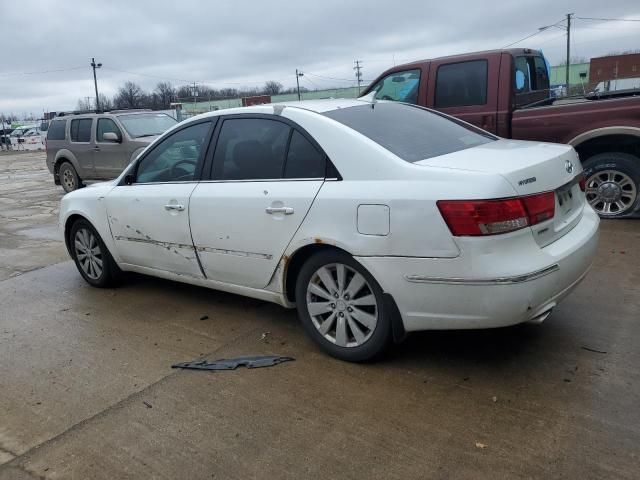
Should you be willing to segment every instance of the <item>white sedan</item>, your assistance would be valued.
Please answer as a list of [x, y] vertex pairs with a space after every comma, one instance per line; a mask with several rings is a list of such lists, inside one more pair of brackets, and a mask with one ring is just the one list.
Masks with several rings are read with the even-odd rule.
[[356, 100], [325, 100], [240, 108], [208, 113], [179, 124], [150, 145], [115, 181], [102, 183], [67, 194], [61, 202], [60, 219], [69, 252], [86, 282], [98, 287], [110, 285], [122, 271], [133, 271], [274, 302], [296, 310], [306, 331], [327, 353], [352, 362], [369, 359], [409, 332], [418, 330], [490, 328], [544, 320], [552, 310], [585, 276], [593, 260], [597, 244], [599, 218], [585, 201], [581, 164], [573, 148], [564, 145], [506, 140], [434, 111], [405, 104]]

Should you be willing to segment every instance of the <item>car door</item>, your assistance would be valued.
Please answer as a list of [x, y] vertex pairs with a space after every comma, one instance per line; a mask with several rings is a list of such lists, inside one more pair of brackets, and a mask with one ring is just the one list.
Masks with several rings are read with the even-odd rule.
[[201, 182], [193, 192], [190, 205], [190, 221], [193, 240], [204, 271], [208, 279], [256, 288], [267, 286], [284, 251], [305, 217], [324, 180], [326, 157], [320, 148], [309, 136], [280, 117], [273, 115], [231, 116], [225, 118], [217, 128], [217, 142], [212, 160], [213, 166], [211, 180]]
[[81, 178], [94, 178], [95, 172], [93, 165], [93, 143], [92, 134], [93, 118], [80, 118], [76, 119], [72, 119], [70, 123], [70, 148], [76, 159], [79, 169], [78, 173]]
[[[120, 174], [126, 165], [125, 161], [126, 153], [123, 143], [123, 135], [120, 129], [112, 119], [108, 117], [98, 117], [96, 127], [95, 144], [93, 150], [93, 161], [95, 174], [96, 178], [105, 178], [103, 179], [115, 178]], [[117, 140], [104, 139], [105, 133], [112, 133], [116, 135]]]
[[115, 242], [117, 253], [123, 263], [199, 278], [203, 277], [194, 250], [189, 227], [189, 199], [197, 183], [211, 132], [212, 121], [206, 120], [188, 124], [172, 133], [161, 141], [136, 162], [131, 173], [126, 176], [127, 181], [114, 188], [105, 198], [111, 231]]

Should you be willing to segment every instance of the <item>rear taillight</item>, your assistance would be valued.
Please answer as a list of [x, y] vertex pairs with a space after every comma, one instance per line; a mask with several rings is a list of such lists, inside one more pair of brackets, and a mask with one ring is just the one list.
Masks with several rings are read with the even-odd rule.
[[490, 200], [441, 200], [436, 203], [453, 236], [477, 236], [501, 234], [521, 229], [544, 221], [553, 218], [555, 211], [555, 197], [554, 192], [547, 192], [539, 194], [512, 198]]

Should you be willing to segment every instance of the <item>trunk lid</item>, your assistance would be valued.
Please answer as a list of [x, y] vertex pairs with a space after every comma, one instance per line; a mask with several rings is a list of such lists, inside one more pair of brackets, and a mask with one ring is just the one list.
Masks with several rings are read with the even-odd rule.
[[505, 178], [514, 189], [514, 196], [521, 196], [550, 191], [555, 191], [555, 213], [553, 219], [532, 226], [531, 230], [537, 243], [542, 247], [551, 243], [570, 231], [582, 215], [585, 199], [578, 182], [582, 167], [575, 150], [571, 146], [557, 144], [506, 140], [501, 139], [497, 141], [453, 153], [416, 162], [417, 165], [430, 166], [498, 174]]

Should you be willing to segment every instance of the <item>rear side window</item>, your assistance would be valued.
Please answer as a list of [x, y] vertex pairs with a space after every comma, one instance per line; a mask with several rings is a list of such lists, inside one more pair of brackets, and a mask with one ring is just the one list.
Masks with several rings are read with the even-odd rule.
[[65, 140], [65, 132], [66, 120], [58, 120], [56, 121], [52, 121], [49, 127], [47, 135], [48, 140]]
[[229, 180], [244, 180], [281, 179], [282, 175], [287, 145], [291, 128], [285, 123], [273, 120], [257, 118], [238, 118], [225, 120], [220, 131], [213, 161], [214, 167], [214, 179]]
[[284, 178], [324, 178], [325, 174], [325, 156], [308, 140], [300, 133], [295, 130], [292, 133], [284, 171]]
[[70, 136], [72, 142], [90, 142], [91, 138], [91, 133], [92, 119], [76, 119], [71, 121], [70, 128]]
[[465, 106], [482, 105], [486, 104], [487, 100], [487, 74], [488, 66], [486, 60], [475, 60], [453, 64], [441, 65], [437, 70], [435, 100], [435, 107], [439, 108]]
[[324, 115], [331, 118], [364, 135], [406, 161], [413, 162], [470, 148], [496, 140], [495, 136], [462, 122], [423, 108], [393, 103], [379, 103], [371, 105], [356, 106], [325, 112]]
[[374, 98], [382, 100], [390, 100], [416, 104], [418, 100], [418, 91], [420, 79], [420, 70], [417, 69], [400, 72], [396, 72], [386, 76], [375, 85], [373, 89], [376, 93]]

